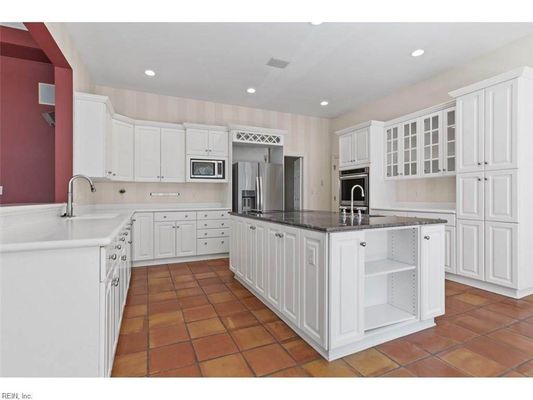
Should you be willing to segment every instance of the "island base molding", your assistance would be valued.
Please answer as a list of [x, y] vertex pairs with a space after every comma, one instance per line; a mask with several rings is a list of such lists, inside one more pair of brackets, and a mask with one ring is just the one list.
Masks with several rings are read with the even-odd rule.
[[179, 257], [165, 258], [145, 260], [138, 261], [134, 261], [133, 266], [134, 268], [139, 267], [152, 266], [156, 266], [164, 264], [176, 264], [190, 262], [202, 261], [206, 261], [216, 259], [229, 258], [229, 253], [219, 253], [217, 254], [201, 255], [185, 257]]
[[325, 359], [330, 362], [349, 355], [398, 338], [430, 328], [436, 325], [433, 318], [422, 321], [409, 321], [386, 328], [382, 329], [378, 332], [367, 334], [367, 336], [356, 342], [336, 348], [332, 350], [327, 350], [321, 347], [310, 338], [307, 334], [288, 319], [280, 312], [268, 304], [255, 290], [251, 285], [247, 284], [245, 280], [235, 275], [235, 279], [255, 295], [255, 297], [259, 300], [282, 320], [301, 338], [315, 350]]
[[517, 289], [509, 288], [491, 283], [482, 281], [475, 279], [454, 274], [446, 273], [444, 277], [448, 280], [466, 285], [512, 298], [519, 299], [533, 294], [533, 288], [521, 289]]

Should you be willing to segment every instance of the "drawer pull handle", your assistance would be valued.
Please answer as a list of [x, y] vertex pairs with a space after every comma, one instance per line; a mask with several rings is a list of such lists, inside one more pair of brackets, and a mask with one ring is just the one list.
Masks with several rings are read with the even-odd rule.
[[112, 281], [112, 285], [115, 287], [117, 287], [119, 284], [120, 279], [118, 276], [116, 279], [115, 277]]
[[365, 247], [366, 247], [367, 243], [364, 241], [362, 242], [360, 242], [360, 246]]
[[425, 235], [424, 238], [426, 240], [430, 240], [430, 236], [429, 235]]
[[131, 244], [132, 244], [132, 241], [131, 240], [126, 243]]

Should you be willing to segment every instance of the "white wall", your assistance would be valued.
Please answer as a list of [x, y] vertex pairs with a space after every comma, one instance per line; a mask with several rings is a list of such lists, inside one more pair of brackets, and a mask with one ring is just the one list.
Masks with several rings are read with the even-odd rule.
[[[210, 102], [175, 97], [95, 85], [94, 92], [109, 97], [117, 113], [138, 119], [168, 122], [187, 122], [219, 125], [238, 124], [288, 130], [285, 140], [285, 155], [300, 156], [304, 157], [304, 208], [325, 210], [329, 209], [330, 183], [329, 166], [331, 154], [329, 132], [329, 120], [327, 119]], [[80, 185], [76, 193], [75, 201], [81, 203], [116, 203], [193, 202], [224, 202], [227, 184], [181, 184], [133, 183], [126, 184], [101, 182], [96, 185], [97, 193], [91, 194], [84, 185]], [[150, 191], [179, 191], [182, 195], [178, 198], [156, 198], [148, 196]], [[118, 192], [120, 188], [126, 188], [126, 194], [121, 196]]]
[[[459, 67], [444, 72], [429, 79], [396, 91], [386, 96], [367, 103], [355, 110], [331, 120], [331, 133], [356, 124], [370, 120], [387, 121], [418, 110], [449, 101], [448, 91], [453, 90], [524, 65], [533, 66], [533, 34], [508, 45], [470, 61]], [[398, 181], [396, 185], [396, 201], [445, 202], [455, 202], [455, 178], [437, 178], [414, 180]], [[333, 154], [338, 155], [338, 137], [331, 134], [331, 146]]]

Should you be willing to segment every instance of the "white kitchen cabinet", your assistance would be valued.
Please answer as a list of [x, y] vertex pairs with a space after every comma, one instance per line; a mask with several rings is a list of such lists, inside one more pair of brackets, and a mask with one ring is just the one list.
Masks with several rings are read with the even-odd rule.
[[299, 229], [294, 228], [284, 227], [280, 233], [281, 251], [282, 251], [281, 282], [282, 293], [281, 300], [281, 312], [292, 322], [297, 325], [299, 324], [300, 298], [300, 286], [299, 282], [300, 266], [300, 234]]
[[422, 226], [420, 230], [421, 239], [421, 252], [420, 275], [421, 297], [420, 301], [421, 309], [421, 318], [425, 320], [431, 318], [444, 314], [445, 302], [445, 286], [444, 288], [445, 276], [444, 266], [445, 260], [445, 232], [442, 225], [430, 225], [428, 226]]
[[483, 172], [472, 172], [468, 173], [458, 174], [456, 180], [457, 191], [456, 189], [457, 203], [456, 202], [457, 211], [457, 218], [462, 219], [484, 220], [484, 199], [485, 195], [484, 182], [484, 177]]
[[445, 226], [445, 262], [444, 264], [445, 272], [452, 273], [456, 273], [456, 228], [453, 226]]
[[416, 119], [412, 121], [408, 121], [402, 124], [401, 133], [402, 131], [403, 152], [401, 172], [404, 176], [414, 176], [418, 175], [418, 165], [419, 161], [418, 156], [418, 124]]
[[421, 129], [422, 151], [422, 176], [437, 175], [441, 173], [441, 165], [440, 167], [441, 159], [441, 113], [437, 112], [421, 118]]
[[485, 89], [485, 133], [484, 162], [485, 170], [517, 168], [517, 112], [516, 108], [517, 96], [516, 80], [499, 83]]
[[399, 131], [401, 126], [397, 125], [386, 128], [385, 134], [385, 156], [386, 178], [394, 178], [400, 176], [400, 169], [402, 164], [401, 155], [401, 144]]
[[264, 296], [266, 292], [267, 280], [266, 248], [266, 229], [264, 224], [257, 224], [256, 229], [253, 234], [254, 238], [254, 248], [255, 246], [253, 265], [255, 266], [255, 270], [254, 287], [258, 293]]
[[467, 277], [482, 280], [485, 278], [485, 256], [484, 243], [484, 222], [481, 220], [457, 220], [457, 274]]
[[478, 90], [457, 98], [456, 107], [456, 114], [457, 122], [456, 126], [457, 138], [457, 172], [460, 173], [483, 171], [483, 164], [485, 141], [485, 121], [484, 90]]
[[485, 172], [484, 182], [484, 195], [485, 203], [484, 212], [486, 221], [513, 222], [518, 222], [518, 194], [517, 190], [518, 180], [518, 170], [514, 169], [510, 170], [498, 170]]
[[183, 130], [168, 128], [161, 128], [161, 151], [160, 170], [161, 182], [185, 182], [185, 133]]
[[370, 141], [369, 134], [369, 128], [363, 128], [344, 134], [339, 137], [339, 168], [352, 167], [370, 163], [370, 154], [369, 145]]
[[353, 156], [352, 152], [353, 146], [353, 137], [352, 133], [348, 133], [343, 135], [339, 137], [339, 168], [349, 167], [349, 166], [353, 165]]
[[255, 254], [256, 250], [255, 239], [254, 231], [256, 230], [256, 225], [255, 221], [251, 220], [244, 223], [244, 228], [247, 233], [245, 235], [245, 262], [246, 268], [244, 272], [244, 278], [247, 283], [253, 286], [255, 277]]
[[199, 129], [186, 127], [186, 154], [189, 155], [206, 156], [219, 158], [220, 157], [224, 158], [229, 156], [229, 135], [227, 131], [221, 130]]
[[112, 125], [111, 120], [113, 113], [113, 109], [108, 97], [84, 93], [76, 92], [74, 98], [73, 156], [73, 170], [74, 174], [83, 174], [95, 178], [111, 178], [112, 170], [111, 152], [112, 144]]
[[329, 248], [330, 262], [336, 268], [331, 268], [329, 272], [329, 294], [331, 303], [329, 307], [330, 313], [330, 332], [329, 345], [330, 349], [343, 346], [359, 339], [364, 334], [364, 292], [365, 276], [364, 272], [365, 256], [365, 248], [362, 244], [366, 245], [363, 232], [351, 232], [347, 233], [336, 233], [331, 235]]
[[135, 181], [148, 182], [160, 182], [160, 177], [161, 141], [160, 127], [144, 126], [135, 126]]
[[167, 222], [155, 222], [154, 225], [154, 258], [167, 258], [174, 257], [176, 253], [176, 231], [175, 224], [172, 220]]
[[133, 257], [134, 261], [149, 260], [154, 259], [154, 215], [150, 211], [145, 213], [135, 213], [134, 217], [133, 232]]
[[327, 326], [327, 305], [326, 300], [327, 270], [326, 247], [326, 233], [307, 231], [302, 231], [301, 238], [302, 242], [301, 251], [301, 262], [302, 268], [300, 272], [301, 304], [301, 328], [316, 342], [322, 347], [326, 347], [327, 343], [326, 324]]
[[447, 109], [443, 110], [442, 115], [443, 120], [442, 143], [442, 153], [441, 168], [444, 175], [455, 175], [456, 167], [456, 120], [455, 116], [456, 112], [455, 106]]
[[517, 288], [518, 272], [518, 231], [519, 225], [514, 223], [486, 222], [485, 225], [485, 280], [488, 282], [513, 288]]
[[111, 164], [112, 164], [110, 177], [112, 180], [129, 181], [133, 181], [134, 175], [134, 129], [133, 124], [119, 120], [113, 118], [112, 123], [112, 135], [111, 158]]
[[196, 222], [192, 221], [175, 221], [176, 239], [176, 249], [175, 256], [179, 257], [196, 255], [197, 251], [196, 247], [197, 243], [196, 238], [197, 226]]
[[281, 231], [279, 225], [267, 224], [266, 229], [267, 251], [266, 256], [266, 260], [268, 268], [267, 279], [267, 293], [266, 298], [278, 311], [281, 307], [281, 287], [282, 265], [282, 244], [279, 239], [279, 236]]
[[240, 249], [238, 244], [240, 240], [243, 223], [240, 219], [232, 219], [230, 222], [233, 239], [231, 240], [230, 247], [230, 261], [229, 266], [230, 270], [237, 274], [238, 269], [241, 264], [240, 257]]

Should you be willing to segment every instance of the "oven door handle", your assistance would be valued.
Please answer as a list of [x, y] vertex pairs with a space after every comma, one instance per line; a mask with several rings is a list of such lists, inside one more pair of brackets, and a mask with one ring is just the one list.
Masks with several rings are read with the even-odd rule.
[[367, 174], [355, 174], [353, 175], [348, 175], [340, 176], [339, 180], [344, 180], [356, 178], [367, 178], [370, 176]]

